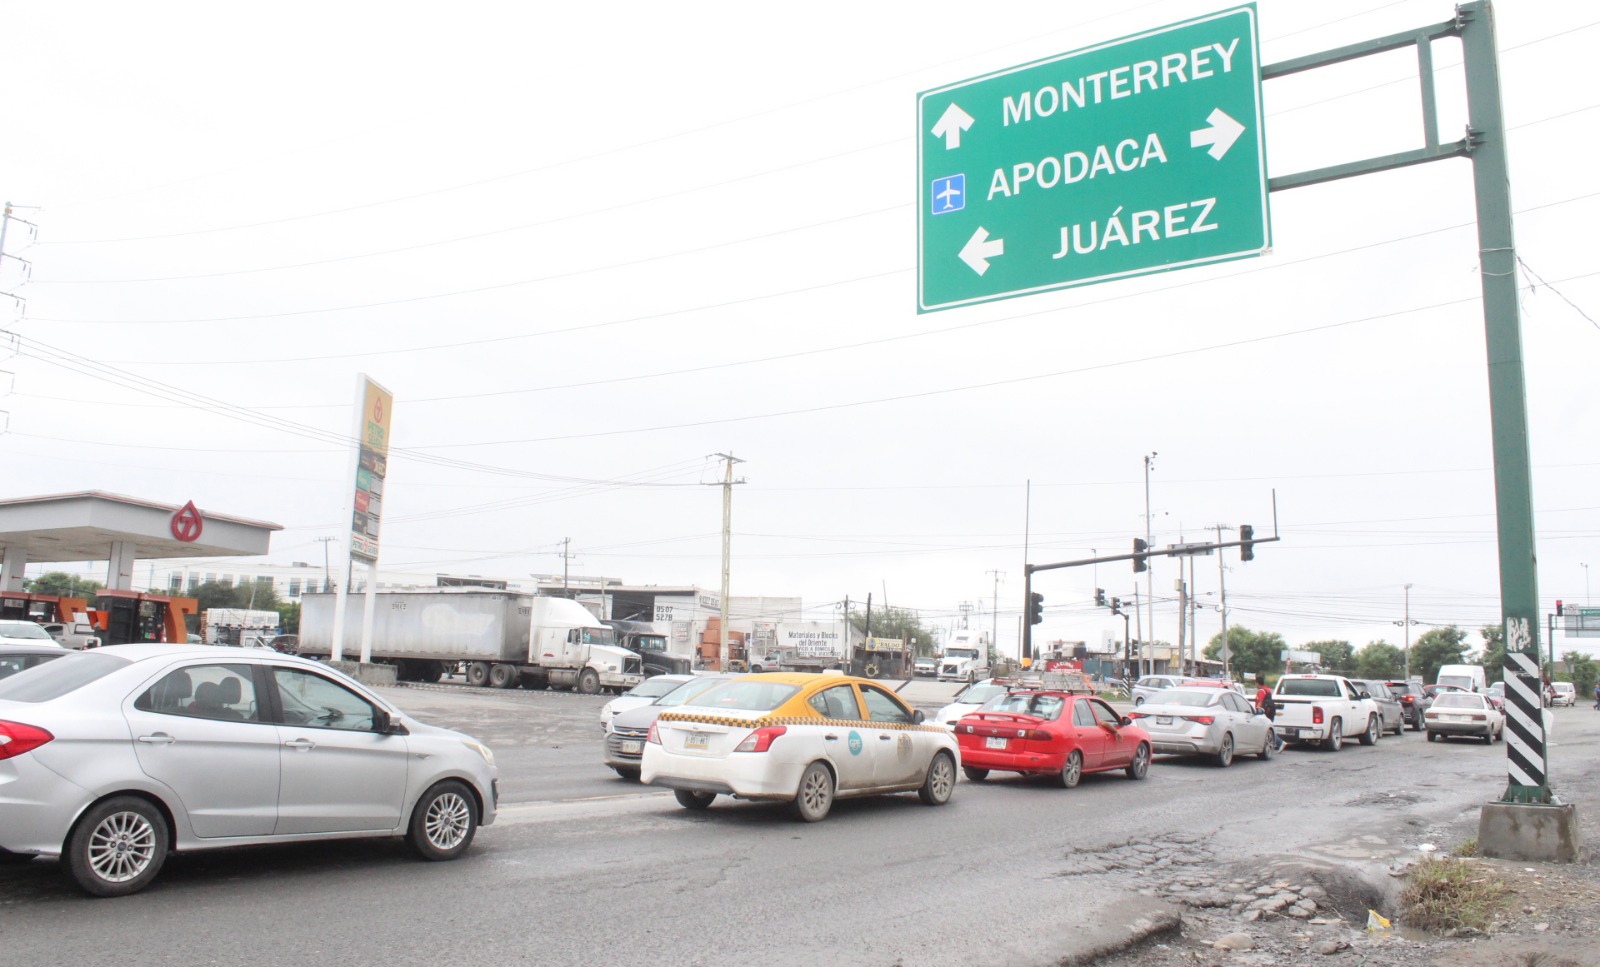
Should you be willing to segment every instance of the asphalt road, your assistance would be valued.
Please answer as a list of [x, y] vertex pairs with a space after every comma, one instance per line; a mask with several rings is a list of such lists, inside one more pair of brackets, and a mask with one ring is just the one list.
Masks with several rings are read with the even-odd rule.
[[[174, 857], [151, 890], [120, 900], [87, 900], [47, 861], [0, 870], [0, 960], [17, 967], [52, 964], [184, 965], [471, 964], [801, 965], [1048, 964], [1076, 948], [1087, 926], [1116, 923], [1147, 896], [1285, 851], [1379, 860], [1459, 825], [1504, 787], [1504, 745], [1425, 742], [1417, 732], [1336, 753], [1290, 750], [1268, 763], [1244, 759], [1225, 771], [1197, 761], [1159, 759], [1143, 783], [1115, 774], [1088, 777], [1073, 791], [1022, 778], [960, 783], [950, 804], [930, 809], [911, 795], [840, 803], [822, 824], [797, 824], [778, 806], [719, 801], [705, 813], [682, 810], [669, 794], [615, 778], [599, 761], [601, 699], [553, 693], [406, 687], [392, 692], [397, 703], [422, 719], [471, 731], [496, 749], [504, 789], [501, 822], [482, 831], [471, 853], [453, 864], [419, 863], [396, 841], [242, 849]], [[1600, 737], [1600, 713], [1581, 707], [1556, 710], [1552, 773], [1589, 772]], [[1577, 787], [1600, 795], [1590, 775]]]

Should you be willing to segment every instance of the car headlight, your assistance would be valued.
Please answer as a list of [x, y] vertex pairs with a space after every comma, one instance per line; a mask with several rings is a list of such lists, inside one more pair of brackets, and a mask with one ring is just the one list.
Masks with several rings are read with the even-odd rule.
[[493, 752], [485, 745], [473, 739], [467, 738], [462, 738], [462, 744], [480, 754], [491, 768], [495, 766], [495, 758]]

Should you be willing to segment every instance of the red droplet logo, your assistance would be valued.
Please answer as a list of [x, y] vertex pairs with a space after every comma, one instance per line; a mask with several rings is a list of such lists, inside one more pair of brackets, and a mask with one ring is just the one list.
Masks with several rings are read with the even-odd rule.
[[171, 532], [176, 539], [183, 542], [192, 542], [198, 539], [202, 533], [203, 525], [201, 515], [191, 499], [173, 515], [170, 524]]
[[383, 423], [384, 413], [383, 403], [381, 397], [374, 400], [373, 415], [374, 422]]

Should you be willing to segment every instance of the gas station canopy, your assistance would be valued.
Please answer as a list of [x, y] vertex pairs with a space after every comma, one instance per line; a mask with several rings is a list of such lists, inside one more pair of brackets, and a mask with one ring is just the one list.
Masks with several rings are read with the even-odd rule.
[[129, 590], [135, 559], [262, 555], [267, 552], [271, 532], [281, 530], [281, 525], [201, 510], [190, 503], [179, 506], [96, 491], [0, 500], [0, 591], [20, 590], [24, 566], [30, 564], [109, 560], [107, 587]]

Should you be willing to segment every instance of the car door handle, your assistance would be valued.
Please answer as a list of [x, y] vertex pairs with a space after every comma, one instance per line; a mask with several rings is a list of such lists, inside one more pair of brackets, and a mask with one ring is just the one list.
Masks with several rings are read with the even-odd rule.
[[139, 736], [137, 741], [148, 744], [159, 745], [172, 744], [176, 740], [168, 734], [159, 732], [149, 735]]
[[892, 741], [892, 737], [888, 735], [884, 734], [879, 734], [879, 740], [887, 742]]
[[837, 734], [825, 734], [824, 737], [825, 741], [837, 741], [839, 737]]
[[301, 751], [309, 751], [315, 748], [316, 744], [312, 740], [301, 738], [284, 741], [284, 747]]

